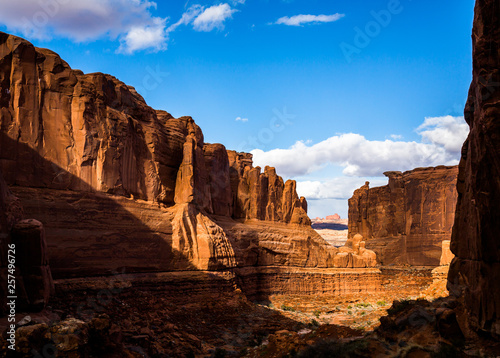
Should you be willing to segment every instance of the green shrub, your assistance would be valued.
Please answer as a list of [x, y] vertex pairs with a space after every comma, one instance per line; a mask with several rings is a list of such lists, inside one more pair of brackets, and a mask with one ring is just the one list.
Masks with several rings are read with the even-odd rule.
[[371, 307], [371, 304], [367, 303], [359, 303], [355, 305], [358, 308], [364, 308]]

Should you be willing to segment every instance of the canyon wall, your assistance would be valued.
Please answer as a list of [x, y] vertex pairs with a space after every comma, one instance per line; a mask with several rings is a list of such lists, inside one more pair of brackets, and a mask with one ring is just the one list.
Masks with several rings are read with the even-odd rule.
[[[169, 205], [193, 203], [201, 210], [211, 214], [231, 216], [236, 209], [236, 217], [288, 222], [294, 221], [308, 223], [302, 202], [295, 192], [295, 181], [284, 182], [271, 168], [262, 174], [259, 168], [252, 168], [251, 154], [242, 154], [246, 158], [238, 160], [238, 153], [230, 152], [231, 163], [223, 145], [204, 144], [203, 133], [190, 117], [174, 118], [166, 112], [153, 110], [135, 90], [109, 75], [99, 73], [87, 74], [74, 70], [56, 54], [49, 50], [37, 48], [21, 38], [0, 33], [1, 135], [0, 141], [1, 153], [0, 163], [8, 184], [21, 186], [82, 191], [96, 191]], [[241, 182], [233, 199], [231, 192], [230, 171], [237, 171]]]
[[305, 198], [297, 196], [295, 180], [284, 181], [272, 168], [253, 167], [251, 154], [228, 151], [222, 144], [205, 144], [202, 132], [191, 117], [174, 118], [168, 112], [153, 110], [135, 90], [109, 75], [98, 73], [86, 74], [73, 69], [51, 50], [37, 48], [23, 39], [0, 32], [0, 168], [10, 189], [19, 199], [26, 213], [43, 222], [51, 268], [55, 278], [83, 277], [109, 274], [195, 270], [222, 270], [249, 267], [274, 266], [314, 268], [370, 267], [374, 265], [373, 254], [364, 247], [340, 252], [321, 238], [310, 226]]
[[405, 172], [388, 172], [384, 173], [389, 179], [388, 185], [380, 187], [370, 188], [368, 183], [354, 192], [353, 196], [349, 201], [349, 211], [348, 236], [350, 241], [357, 234], [361, 234], [366, 242], [366, 247], [376, 252], [378, 261], [384, 265], [393, 264], [407, 264], [421, 266], [439, 266], [442, 249], [442, 241], [450, 239], [457, 197], [456, 188], [458, 167], [440, 167], [420, 168]]
[[500, 6], [497, 0], [476, 0], [472, 38], [473, 42], [473, 79], [464, 113], [465, 119], [470, 127], [470, 133], [462, 149], [462, 157], [460, 162], [457, 187], [458, 191], [458, 201], [450, 248], [456, 256], [451, 265], [448, 280], [448, 289], [452, 295], [463, 295], [470, 322], [474, 328], [500, 336], [500, 330], [500, 194], [500, 50]]

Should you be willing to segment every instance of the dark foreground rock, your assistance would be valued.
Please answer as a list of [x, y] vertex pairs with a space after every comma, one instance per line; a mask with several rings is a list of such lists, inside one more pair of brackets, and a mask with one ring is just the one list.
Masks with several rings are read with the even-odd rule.
[[455, 221], [451, 242], [451, 249], [456, 256], [451, 265], [448, 288], [451, 294], [463, 297], [470, 316], [470, 323], [477, 329], [500, 338], [500, 241], [499, 237], [500, 227], [500, 43], [500, 14], [498, 0], [477, 0], [475, 8], [473, 35], [473, 78], [465, 111], [465, 118], [470, 127], [470, 133], [462, 149], [457, 188], [459, 194]]

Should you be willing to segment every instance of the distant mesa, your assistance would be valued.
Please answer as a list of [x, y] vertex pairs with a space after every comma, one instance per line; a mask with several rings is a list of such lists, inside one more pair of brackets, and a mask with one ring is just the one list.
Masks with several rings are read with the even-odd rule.
[[341, 219], [340, 215], [336, 214], [327, 216], [326, 217], [325, 219], [328, 220], [339, 220]]
[[[318, 230], [324, 230], [343, 231], [348, 229], [348, 219], [342, 219], [339, 214], [335, 214], [326, 216], [326, 218], [321, 218], [317, 217], [312, 220], [312, 225], [313, 229]], [[330, 236], [330, 234], [326, 232], [320, 233], [324, 238], [326, 235]], [[331, 241], [328, 238], [327, 241]]]
[[317, 217], [311, 221], [319, 222], [332, 221], [337, 221], [342, 220], [341, 216], [338, 214], [336, 213], [332, 215], [328, 215], [324, 218]]
[[348, 220], [349, 219], [344, 219], [338, 214], [334, 214], [332, 215], [328, 215], [324, 218], [316, 217], [315, 219], [311, 220], [313, 224], [322, 224], [320, 223], [329, 224], [338, 224], [347, 226]]

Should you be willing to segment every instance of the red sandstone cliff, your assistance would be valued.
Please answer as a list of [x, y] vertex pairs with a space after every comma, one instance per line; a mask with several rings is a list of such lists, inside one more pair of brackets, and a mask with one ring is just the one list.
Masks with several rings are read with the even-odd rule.
[[500, 23], [500, 3], [496, 0], [478, 0], [476, 3], [472, 38], [473, 42], [473, 78], [465, 111], [465, 118], [470, 127], [470, 133], [462, 149], [462, 157], [460, 162], [457, 187], [458, 191], [458, 201], [450, 248], [456, 256], [451, 265], [448, 280], [448, 288], [451, 294], [459, 295], [463, 291], [470, 321], [474, 328], [500, 335], [500, 213]]
[[405, 172], [390, 172], [384, 173], [389, 179], [388, 185], [380, 187], [370, 188], [368, 184], [355, 191], [353, 196], [349, 201], [349, 240], [356, 234], [361, 234], [366, 241], [366, 247], [376, 252], [378, 260], [384, 264], [402, 264], [438, 266], [440, 262], [443, 240], [449, 240], [453, 223], [457, 196], [455, 189], [458, 167], [450, 167], [440, 166], [433, 168], [420, 168]]
[[[99, 73], [87, 74], [74, 70], [56, 54], [49, 50], [36, 48], [23, 39], [0, 33], [1, 132], [1, 164], [8, 183], [12, 185], [84, 191], [96, 191], [162, 203], [167, 205], [193, 203], [201, 210], [219, 215], [232, 216], [233, 210], [227, 153], [222, 145], [205, 144], [201, 130], [190, 117], [174, 118], [166, 112], [153, 110], [135, 90], [109, 75]], [[250, 205], [239, 206], [237, 217], [290, 222], [295, 208], [302, 205], [295, 192], [295, 182], [290, 182], [284, 191], [282, 180], [269, 168], [269, 174], [261, 174], [259, 168], [252, 168], [251, 155], [246, 154], [249, 173], [239, 173], [248, 188], [236, 191], [237, 202], [244, 201], [249, 195]], [[296, 212], [297, 220], [307, 222], [305, 212]], [[242, 170], [233, 160], [231, 168]], [[274, 202], [277, 207], [274, 213], [271, 207]]]
[[[153, 110], [135, 90], [109, 75], [99, 73], [87, 74], [74, 70], [56, 54], [49, 50], [37, 48], [20, 38], [0, 32], [0, 166], [11, 189], [20, 200], [30, 217], [35, 217], [44, 223], [52, 269], [56, 277], [95, 275], [122, 271], [133, 272], [183, 270], [208, 270], [252, 266], [333, 267], [338, 250], [325, 242], [310, 226], [305, 199], [297, 197], [295, 180], [284, 181], [272, 168], [253, 168], [251, 154], [227, 151], [223, 145], [204, 143], [203, 133], [190, 117], [173, 118], [168, 112]], [[373, 265], [369, 261], [360, 263], [362, 267]]]

